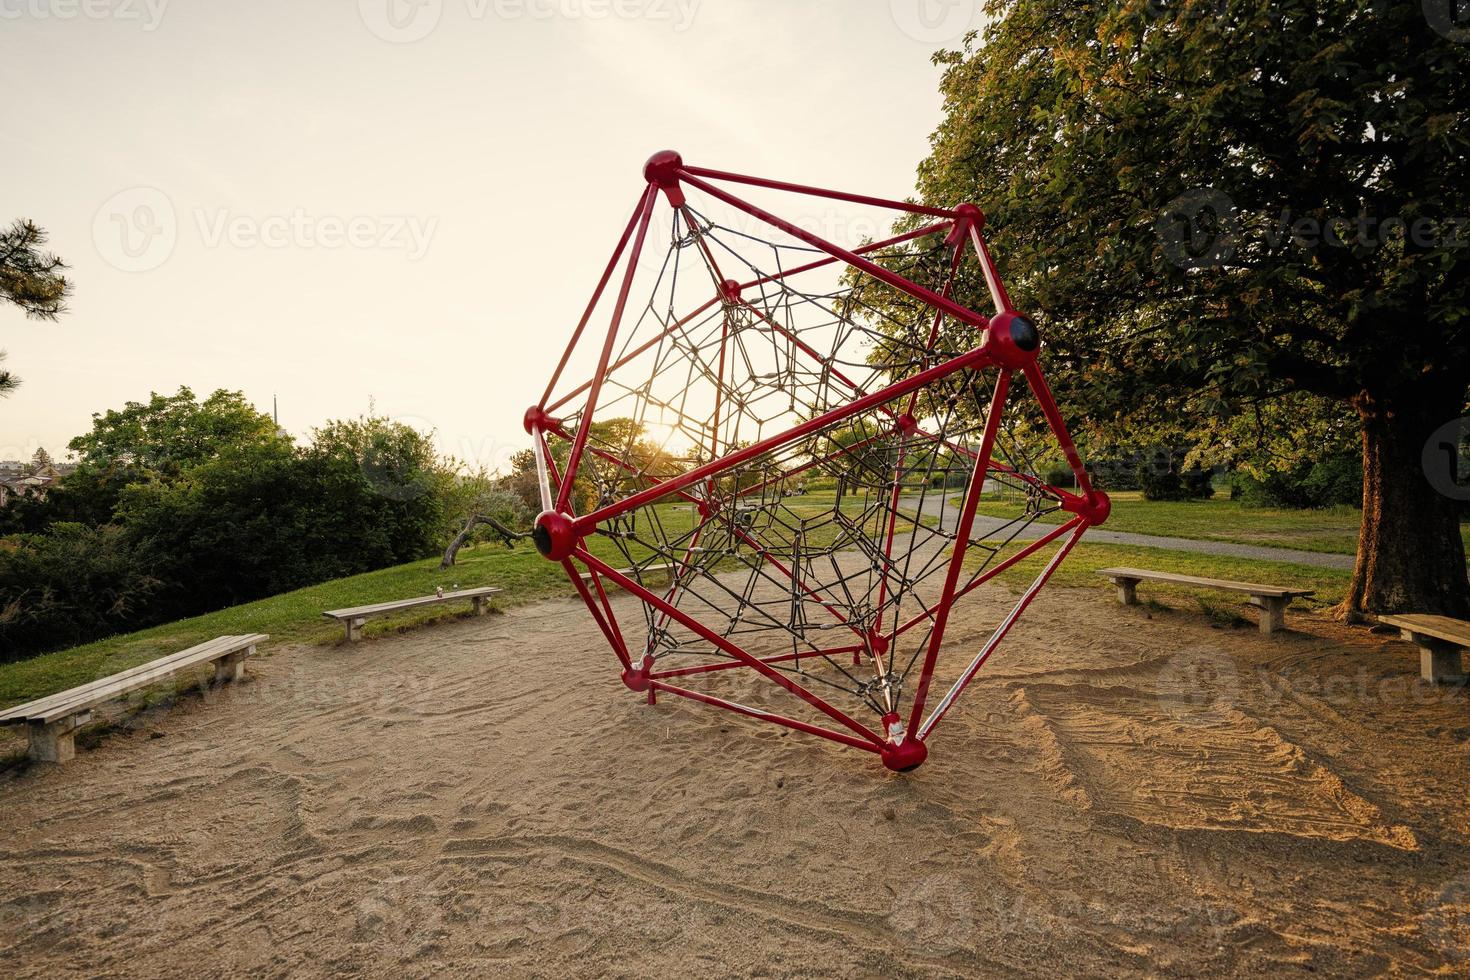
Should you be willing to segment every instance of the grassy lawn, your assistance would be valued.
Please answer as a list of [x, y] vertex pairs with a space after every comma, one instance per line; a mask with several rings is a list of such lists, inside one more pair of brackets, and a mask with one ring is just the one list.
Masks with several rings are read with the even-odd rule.
[[[1317, 510], [1299, 510], [1247, 507], [1222, 495], [1208, 500], [1184, 502], [1149, 502], [1134, 490], [1111, 493], [1112, 513], [1103, 529], [1107, 530], [1345, 554], [1355, 554], [1361, 512], [1356, 508], [1336, 507]], [[985, 499], [980, 511], [991, 516], [1014, 516], [1017, 504]], [[1461, 533], [1470, 550], [1470, 523], [1461, 526]]]
[[[1341, 602], [1350, 580], [1350, 572], [1274, 561], [1262, 561], [1131, 546], [1086, 542], [1085, 537], [1054, 574], [1051, 582], [1063, 586], [1112, 588], [1111, 583], [1096, 574], [1099, 569], [1117, 566], [1131, 566], [1198, 576], [1316, 590], [1314, 598], [1298, 600], [1298, 606], [1323, 607]], [[1245, 596], [1153, 583], [1144, 583], [1139, 586], [1141, 599], [1171, 598], [1210, 612], [1220, 605], [1236, 607], [1245, 605]], [[1055, 549], [1045, 547], [1040, 553], [1001, 573], [1000, 580], [1019, 590], [1030, 584]]]
[[[492, 543], [461, 550], [455, 567], [441, 572], [438, 557], [336, 580], [190, 618], [13, 663], [0, 664], [0, 706], [18, 704], [91, 681], [222, 635], [268, 633], [274, 643], [340, 643], [345, 631], [341, 624], [322, 618], [321, 611], [429, 594], [441, 585], [447, 592], [457, 587], [492, 585], [505, 589], [493, 602], [502, 608], [575, 593], [560, 566], [543, 559], [527, 541], [510, 550]], [[390, 633], [438, 619], [468, 615], [468, 603], [399, 614], [384, 620], [370, 620], [363, 631], [368, 636]], [[690, 507], [676, 504], [656, 508], [665, 534], [672, 538], [693, 527], [694, 515]], [[795, 517], [817, 517], [833, 500], [831, 493], [787, 501]], [[618, 568], [626, 562], [613, 541], [596, 535], [588, 540], [592, 552]], [[811, 536], [816, 544], [835, 536], [837, 529], [828, 523]], [[647, 549], [633, 546], [633, 554], [647, 554]]]

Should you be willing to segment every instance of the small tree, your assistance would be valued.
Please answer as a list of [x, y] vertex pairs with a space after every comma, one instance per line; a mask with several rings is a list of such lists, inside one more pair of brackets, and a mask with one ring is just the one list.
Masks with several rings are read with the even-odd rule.
[[[47, 239], [46, 232], [29, 220], [21, 219], [0, 231], [0, 302], [8, 302], [19, 307], [28, 318], [55, 320], [65, 309], [65, 299], [70, 295], [71, 283], [63, 274], [66, 265], [59, 257], [41, 250]], [[19, 379], [8, 371], [0, 370], [0, 395], [7, 394], [19, 385]], [[5, 353], [0, 350], [0, 360], [4, 359]]]

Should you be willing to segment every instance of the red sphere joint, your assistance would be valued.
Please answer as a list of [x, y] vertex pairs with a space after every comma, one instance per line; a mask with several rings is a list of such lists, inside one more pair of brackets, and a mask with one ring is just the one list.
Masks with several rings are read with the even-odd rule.
[[1079, 512], [1086, 518], [1090, 526], [1095, 526], [1103, 524], [1110, 517], [1111, 505], [1110, 497], [1104, 492], [1095, 490], [1088, 495], [1086, 509]]
[[560, 420], [552, 417], [542, 408], [538, 405], [533, 405], [526, 410], [523, 416], [523, 426], [527, 434], [534, 435], [537, 430], [544, 431], [554, 431], [560, 427]]
[[651, 681], [647, 667], [631, 667], [624, 670], [621, 675], [621, 679], [627, 688], [637, 693], [643, 693], [649, 689]]
[[579, 540], [572, 519], [567, 515], [552, 511], [545, 511], [538, 516], [532, 534], [533, 541], [540, 555], [552, 561], [563, 561], [571, 556]]
[[883, 766], [893, 772], [904, 773], [912, 771], [920, 766], [927, 757], [927, 748], [924, 742], [910, 736], [896, 745], [885, 746], [879, 753]]
[[980, 230], [984, 228], [986, 223], [986, 216], [980, 208], [972, 203], [964, 203], [954, 208], [957, 218], [946, 239], [947, 244], [952, 246], [958, 243], [971, 229]]
[[984, 348], [996, 363], [1011, 369], [1021, 369], [1035, 361], [1040, 345], [1040, 334], [1033, 322], [1021, 314], [1014, 312], [1005, 312], [993, 318], [987, 331]]
[[680, 153], [670, 150], [663, 150], [655, 153], [646, 161], [643, 172], [646, 180], [658, 186], [665, 194], [671, 206], [677, 208], [683, 207], [686, 201], [679, 183], [678, 171], [684, 166]]

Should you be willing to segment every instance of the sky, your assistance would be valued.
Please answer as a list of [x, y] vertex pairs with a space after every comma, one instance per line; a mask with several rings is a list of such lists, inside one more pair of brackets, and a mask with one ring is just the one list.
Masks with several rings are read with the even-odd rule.
[[[62, 459], [68, 439], [89, 429], [91, 414], [186, 385], [202, 396], [218, 388], [239, 390], [298, 437], [326, 420], [372, 411], [434, 433], [442, 451], [495, 468], [527, 443], [521, 416], [538, 398], [642, 189], [642, 164], [654, 150], [677, 149], [688, 163], [903, 199], [942, 114], [933, 51], [954, 45], [979, 19], [978, 0], [266, 0], [0, 0], [0, 79], [9, 95], [0, 111], [0, 222], [25, 217], [47, 229], [76, 286], [68, 311], [55, 323], [27, 319], [13, 306], [0, 307], [0, 345], [23, 386], [0, 404], [0, 459], [28, 459], [41, 446]], [[830, 213], [791, 216], [831, 224]]]

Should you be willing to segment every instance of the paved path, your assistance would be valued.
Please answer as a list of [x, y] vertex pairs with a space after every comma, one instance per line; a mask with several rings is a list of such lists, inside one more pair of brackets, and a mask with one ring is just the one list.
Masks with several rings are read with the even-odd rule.
[[[1348, 555], [1216, 541], [1111, 531], [1104, 528], [1089, 530], [1083, 540], [1090, 542], [1138, 546], [1247, 559], [1277, 561], [1326, 568], [1352, 570], [1355, 556]], [[959, 520], [959, 505], [949, 501], [950, 493], [926, 494], [922, 502], [922, 513], [939, 519], [941, 528], [952, 530]], [[1009, 523], [1003, 519], [976, 516], [977, 537], [999, 531]], [[1032, 540], [1046, 533], [1055, 526], [1038, 521], [1016, 535], [1017, 540]], [[902, 498], [911, 512], [919, 509], [919, 501], [913, 496]]]

